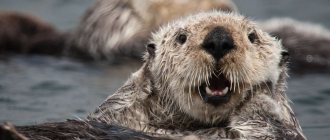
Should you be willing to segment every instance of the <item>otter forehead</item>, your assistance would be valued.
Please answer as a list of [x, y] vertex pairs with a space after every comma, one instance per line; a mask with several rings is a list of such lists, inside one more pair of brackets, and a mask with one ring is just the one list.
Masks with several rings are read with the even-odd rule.
[[248, 21], [242, 16], [234, 13], [218, 12], [210, 12], [206, 13], [201, 13], [194, 15], [192, 15], [185, 18], [187, 19], [180, 20], [172, 25], [173, 26], [180, 28], [190, 27], [194, 27], [194, 29], [203, 28], [207, 27], [208, 26], [220, 26], [218, 25], [226, 26], [230, 26], [235, 25], [240, 26], [243, 28], [247, 25]]

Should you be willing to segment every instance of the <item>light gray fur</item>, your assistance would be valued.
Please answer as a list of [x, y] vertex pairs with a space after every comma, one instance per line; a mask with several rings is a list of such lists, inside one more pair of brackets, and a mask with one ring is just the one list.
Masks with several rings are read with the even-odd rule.
[[[108, 59], [119, 53], [132, 53], [138, 50], [142, 50], [143, 45], [140, 41], [145, 42], [146, 37], [142, 28], [143, 20], [140, 14], [135, 9], [130, 1], [131, 0], [111, 0], [111, 2], [107, 0], [98, 0], [86, 13], [83, 18], [81, 22], [73, 34], [70, 41], [71, 45], [70, 46], [83, 52], [90, 55], [96, 59], [102, 59], [106, 58]], [[128, 49], [124, 47], [130, 47]]]
[[[192, 134], [199, 136], [203, 139], [305, 139], [301, 129], [289, 104], [285, 93], [287, 73], [287, 63], [280, 61], [281, 57], [279, 56], [282, 49], [278, 40], [274, 40], [266, 34], [262, 33], [267, 40], [259, 40], [268, 42], [264, 49], [274, 51], [274, 56], [269, 58], [278, 60], [271, 60], [274, 67], [273, 72], [266, 71], [261, 73], [267, 76], [252, 77], [262, 79], [265, 77], [267, 81], [260, 81], [253, 79], [246, 80], [250, 82], [250, 87], [241, 88], [238, 84], [236, 90], [242, 90], [235, 95], [240, 96], [238, 102], [233, 105], [226, 105], [226, 113], [221, 112], [217, 115], [200, 117], [192, 115], [198, 109], [193, 107], [198, 102], [186, 102], [176, 98], [188, 99], [182, 85], [190, 81], [174, 75], [177, 70], [179, 59], [173, 59], [167, 56], [163, 59], [160, 59], [165, 52], [174, 55], [178, 54], [169, 48], [179, 46], [169, 46], [168, 44], [176, 27], [193, 27], [204, 21], [204, 26], [211, 22], [229, 24], [239, 24], [248, 20], [238, 14], [223, 13], [215, 11], [214, 12], [202, 13], [179, 20], [163, 28], [152, 36], [155, 36], [151, 42], [156, 44], [156, 55], [151, 52], [146, 54], [144, 65], [128, 79], [128, 81], [116, 92], [105, 100], [96, 111], [89, 115], [88, 119], [102, 122], [110, 124], [115, 124], [151, 134], [171, 136], [191, 135]], [[187, 75], [196, 72], [199, 77], [191, 77], [192, 81], [195, 79], [203, 80], [203, 76], [207, 79], [209, 70], [199, 71], [199, 67], [192, 69], [179, 69], [180, 70], [187, 70], [181, 74]], [[161, 43], [165, 35], [168, 39], [165, 45]], [[185, 59], [203, 59], [187, 57], [181, 61], [186, 62], [191, 62]], [[159, 70], [165, 71], [169, 69], [168, 73], [160, 74]], [[191, 86], [200, 83], [200, 81], [187, 84]], [[208, 59], [208, 55], [203, 53], [198, 53]], [[207, 62], [200, 64], [200, 66], [207, 66]], [[187, 108], [192, 110], [187, 112]], [[201, 99], [195, 98], [196, 101]]]
[[[97, 0], [93, 6], [88, 9], [77, 28], [73, 32], [68, 42], [69, 50], [66, 52], [73, 53], [78, 52], [78, 54], [73, 54], [79, 57], [86, 57], [94, 59], [104, 59], [113, 60], [113, 58], [123, 58], [127, 57], [140, 58], [143, 54], [144, 46], [147, 42], [153, 30], [175, 18], [199, 11], [214, 9], [222, 9], [228, 11], [235, 11], [237, 6], [230, 0], [206, 0], [202, 2], [198, 0], [192, 0], [188, 1], [184, 0], [110, 0]], [[181, 5], [187, 5], [184, 7]]]

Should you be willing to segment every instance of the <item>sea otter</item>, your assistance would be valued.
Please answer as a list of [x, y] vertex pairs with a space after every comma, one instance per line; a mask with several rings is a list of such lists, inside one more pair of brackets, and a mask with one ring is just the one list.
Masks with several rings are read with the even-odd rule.
[[0, 56], [11, 54], [35, 54], [59, 56], [63, 55], [63, 51], [65, 47], [65, 40], [66, 34], [58, 31], [50, 24], [44, 21], [37, 17], [30, 15], [22, 13], [16, 12], [11, 12], [1, 11], [0, 14]]
[[160, 134], [171, 136], [190, 134], [196, 134], [202, 137], [218, 139], [223, 138], [256, 139], [305, 139], [299, 124], [288, 102], [285, 92], [286, 85], [288, 52], [282, 48], [281, 42], [260, 29], [254, 22], [243, 16], [233, 13], [225, 13], [218, 11], [200, 13], [177, 20], [164, 26], [158, 31], [153, 34], [149, 44], [148, 44], [143, 66], [129, 78], [127, 82], [115, 93], [111, 95], [92, 113], [88, 116], [88, 120], [96, 121], [109, 124], [116, 124], [139, 131], [152, 134]]
[[271, 18], [273, 19], [266, 20], [259, 23], [264, 30], [275, 36], [282, 41], [283, 46], [290, 52], [290, 67], [291, 71], [295, 74], [301, 74], [312, 73], [317, 72], [328, 73], [330, 69], [330, 54], [329, 56], [330, 48], [330, 30], [321, 25], [315, 23], [305, 22], [300, 21], [290, 18]]

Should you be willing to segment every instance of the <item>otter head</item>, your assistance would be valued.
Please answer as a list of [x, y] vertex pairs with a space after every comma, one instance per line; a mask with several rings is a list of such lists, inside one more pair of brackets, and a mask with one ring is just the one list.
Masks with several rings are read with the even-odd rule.
[[193, 118], [210, 124], [222, 121], [243, 102], [245, 97], [255, 88], [260, 88], [260, 86], [266, 83], [276, 83], [280, 75], [281, 69], [281, 55], [283, 51], [280, 42], [259, 29], [255, 23], [242, 16], [231, 13], [215, 12], [201, 13], [178, 20], [162, 28], [154, 34], [150, 44], [148, 46], [148, 52], [146, 56], [148, 68], [149, 68], [159, 95], [161, 100], [171, 106], [175, 106], [181, 111]]

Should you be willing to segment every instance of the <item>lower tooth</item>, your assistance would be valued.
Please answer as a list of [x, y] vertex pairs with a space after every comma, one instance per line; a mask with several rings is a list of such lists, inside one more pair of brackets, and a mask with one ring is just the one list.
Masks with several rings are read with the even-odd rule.
[[207, 86], [205, 89], [207, 94], [210, 94], [211, 96], [212, 92]]
[[221, 92], [224, 94], [226, 94], [228, 91], [228, 87], [227, 87]]

